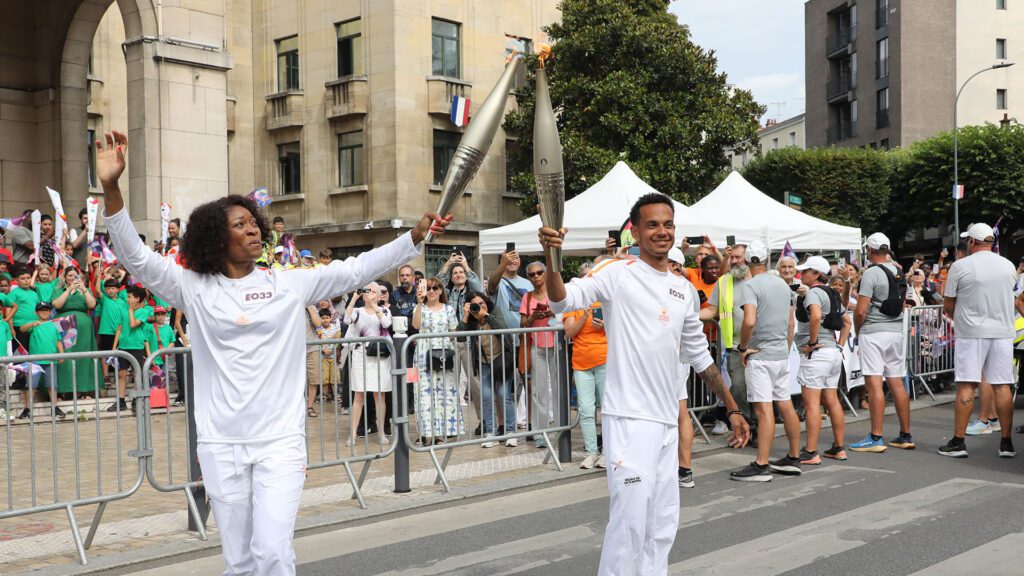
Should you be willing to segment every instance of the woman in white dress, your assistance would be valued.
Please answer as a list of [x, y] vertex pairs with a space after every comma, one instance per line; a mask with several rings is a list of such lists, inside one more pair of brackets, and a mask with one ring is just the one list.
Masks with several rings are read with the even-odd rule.
[[[379, 343], [363, 343], [352, 346], [349, 363], [350, 386], [352, 393], [349, 446], [354, 446], [357, 428], [362, 418], [366, 392], [374, 392], [378, 426], [380, 437], [380, 444], [385, 445], [391, 443], [385, 432], [384, 410], [386, 405], [383, 393], [392, 391], [389, 351], [387, 347]], [[345, 322], [349, 327], [347, 334], [348, 338], [382, 337], [390, 341], [391, 337], [388, 330], [392, 323], [391, 313], [388, 308], [380, 305], [380, 286], [375, 282], [369, 284], [350, 299], [345, 314]], [[357, 308], [356, 303], [362, 303], [362, 307]]]
[[106, 135], [106, 146], [97, 140], [97, 170], [105, 195], [105, 221], [116, 255], [125, 268], [148, 289], [188, 317], [195, 378], [194, 404], [199, 461], [220, 534], [226, 575], [268, 574], [294, 576], [295, 560], [292, 538], [307, 466], [305, 385], [305, 307], [363, 285], [396, 266], [415, 258], [428, 231], [441, 234], [449, 221], [427, 213], [414, 229], [386, 245], [353, 258], [314, 269], [277, 270], [256, 267], [271, 228], [253, 200], [238, 195], [227, 196], [195, 208], [181, 242], [182, 264], [146, 248], [126, 211], [118, 182], [125, 168], [126, 135], [116, 132]]
[[[458, 381], [455, 371], [455, 345], [451, 337], [436, 337], [417, 340], [415, 358], [418, 373], [416, 410], [418, 431], [423, 443], [442, 443], [446, 437], [454, 437], [464, 433], [464, 423], [458, 395]], [[417, 295], [418, 303], [413, 313], [412, 326], [422, 334], [453, 332], [458, 324], [454, 309], [447, 304], [447, 297], [441, 281], [436, 278], [431, 278], [419, 284]]]

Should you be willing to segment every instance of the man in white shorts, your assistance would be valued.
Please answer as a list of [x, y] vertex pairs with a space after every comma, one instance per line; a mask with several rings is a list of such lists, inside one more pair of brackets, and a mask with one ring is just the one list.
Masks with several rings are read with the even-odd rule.
[[[859, 285], [859, 295], [854, 314], [854, 321], [863, 376], [868, 395], [871, 420], [871, 433], [863, 439], [849, 446], [851, 450], [859, 452], [884, 452], [887, 448], [883, 435], [885, 400], [883, 381], [889, 385], [900, 426], [899, 436], [889, 445], [909, 450], [916, 447], [910, 432], [910, 412], [909, 395], [903, 381], [906, 371], [906, 345], [903, 333], [903, 304], [906, 292], [900, 293], [897, 279], [902, 273], [891, 261], [890, 241], [883, 233], [875, 233], [867, 238], [868, 258], [871, 264], [863, 273]], [[899, 300], [894, 305], [892, 296]]]
[[845, 421], [843, 409], [838, 398], [837, 390], [842, 368], [842, 349], [850, 332], [851, 320], [841, 308], [837, 310], [841, 325], [837, 341], [835, 326], [822, 325], [828, 319], [837, 319], [832, 309], [832, 301], [841, 302], [840, 297], [826, 285], [832, 267], [824, 257], [812, 256], [802, 265], [796, 267], [801, 273], [801, 283], [807, 287], [806, 293], [797, 300], [797, 322], [796, 343], [800, 356], [798, 379], [806, 412], [806, 447], [800, 454], [801, 465], [818, 465], [822, 461], [817, 449], [821, 428], [821, 405], [827, 408], [833, 431], [833, 442], [831, 447], [823, 452], [824, 457], [840, 460], [847, 460], [844, 444]]
[[1013, 366], [1014, 314], [1014, 287], [1017, 278], [1013, 263], [992, 251], [994, 232], [986, 223], [975, 223], [961, 236], [967, 238], [969, 256], [958, 260], [950, 267], [944, 291], [944, 307], [946, 314], [953, 317], [956, 331], [955, 359], [955, 379], [958, 385], [953, 438], [938, 450], [941, 455], [966, 458], [965, 432], [973, 407], [975, 393], [982, 379], [991, 385], [995, 394], [996, 409], [1002, 424], [1002, 436], [998, 456], [1010, 459], [1016, 455], [1010, 436], [1012, 428], [1014, 370]]
[[[785, 280], [767, 272], [768, 248], [762, 241], [754, 241], [748, 245], [744, 255], [752, 278], [744, 284], [739, 300], [743, 310], [743, 318], [738, 349], [744, 369], [747, 388], [747, 398], [758, 421], [757, 459], [743, 469], [730, 473], [731, 480], [761, 482], [771, 481], [773, 472], [785, 475], [797, 475], [801, 473], [799, 454], [800, 446], [800, 421], [792, 403], [789, 388], [789, 356], [794, 334], [793, 294]], [[789, 444], [788, 455], [773, 461], [769, 461], [775, 428], [773, 401], [778, 403]]]

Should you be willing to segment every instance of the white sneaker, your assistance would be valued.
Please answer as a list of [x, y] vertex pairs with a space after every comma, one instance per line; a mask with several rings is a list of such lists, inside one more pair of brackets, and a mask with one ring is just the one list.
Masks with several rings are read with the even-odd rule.
[[592, 453], [589, 453], [580, 465], [580, 469], [592, 469], [595, 465], [600, 455]]
[[990, 420], [989, 422], [989, 426], [993, 433], [994, 432], [1000, 432], [1002, 429], [1001, 425], [999, 420]]
[[597, 468], [606, 468], [606, 465], [605, 460], [603, 454], [602, 454], [598, 456], [598, 457], [595, 464]]
[[992, 434], [993, 430], [989, 423], [974, 419], [968, 426], [966, 429], [966, 435], [983, 435]]
[[383, 445], [388, 445], [390, 444], [390, 440], [387, 435], [384, 435], [380, 436], [380, 444]]
[[728, 433], [728, 427], [726, 423], [720, 420], [716, 420], [712, 429], [711, 432], [712, 435], [724, 435]]
[[506, 439], [505, 446], [510, 448], [514, 448], [518, 446], [518, 442], [517, 438], [511, 438], [507, 440]]
[[492, 439], [486, 441], [481, 444], [482, 448], [492, 448], [498, 446], [500, 443], [494, 440], [493, 439], [493, 434], [487, 433], [483, 435], [485, 439], [492, 438]]

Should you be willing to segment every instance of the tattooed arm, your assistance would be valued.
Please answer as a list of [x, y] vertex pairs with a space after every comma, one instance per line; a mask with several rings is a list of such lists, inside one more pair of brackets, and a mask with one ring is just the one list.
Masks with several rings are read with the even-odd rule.
[[712, 364], [698, 374], [704, 384], [709, 387], [717, 397], [723, 401], [728, 412], [732, 431], [729, 440], [729, 445], [734, 448], [742, 448], [747, 444], [750, 438], [750, 428], [743, 414], [739, 411], [738, 406], [729, 389], [725, 387], [721, 374], [716, 365]]

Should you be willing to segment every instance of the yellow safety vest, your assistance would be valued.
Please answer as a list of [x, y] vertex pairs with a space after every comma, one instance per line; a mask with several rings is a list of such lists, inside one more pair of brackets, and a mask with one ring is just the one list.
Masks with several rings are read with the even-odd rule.
[[730, 273], [721, 277], [718, 282], [718, 287], [719, 301], [718, 305], [719, 327], [725, 349], [733, 349], [734, 326], [733, 303], [733, 278]]

